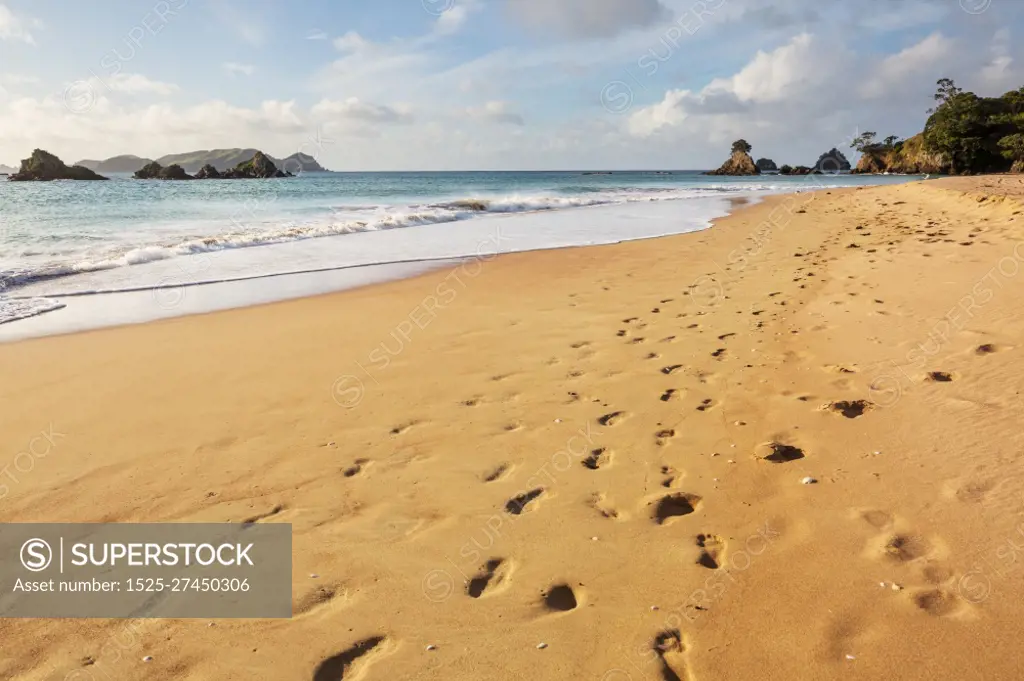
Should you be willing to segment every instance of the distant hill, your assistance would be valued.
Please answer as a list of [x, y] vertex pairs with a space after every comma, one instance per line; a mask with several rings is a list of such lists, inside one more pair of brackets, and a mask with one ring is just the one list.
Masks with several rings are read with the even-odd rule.
[[[185, 172], [194, 174], [204, 165], [209, 164], [223, 172], [252, 159], [258, 150], [253, 148], [239, 149], [226, 149], [204, 150], [162, 156], [155, 161], [165, 167], [175, 164], [180, 165]], [[97, 172], [120, 173], [135, 173], [153, 160], [132, 155], [120, 155], [102, 161], [90, 160], [83, 160], [75, 164], [84, 166]], [[296, 153], [282, 159], [267, 156], [278, 168], [297, 174], [301, 172], [326, 172], [310, 155]]]
[[18, 171], [17, 169], [4, 165], [0, 164], [0, 174], [12, 174]]
[[[209, 164], [220, 171], [224, 171], [250, 160], [258, 150], [253, 148], [241, 149], [226, 149], [204, 150], [179, 154], [166, 155], [156, 160], [162, 167], [174, 164], [180, 165], [186, 172], [193, 173], [197, 171], [204, 165]], [[296, 153], [282, 159], [267, 156], [278, 168], [294, 173], [303, 172], [323, 172], [327, 170], [319, 165], [314, 158], [306, 154]]]
[[102, 161], [88, 160], [79, 161], [76, 165], [80, 165], [88, 168], [96, 172], [121, 173], [133, 173], [147, 164], [151, 162], [151, 159], [139, 157], [134, 155], [119, 155]]

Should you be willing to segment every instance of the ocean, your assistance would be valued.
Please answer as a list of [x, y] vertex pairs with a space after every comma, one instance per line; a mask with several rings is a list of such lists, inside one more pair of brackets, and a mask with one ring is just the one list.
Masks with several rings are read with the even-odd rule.
[[[729, 199], [822, 188], [902, 182], [920, 178], [905, 176], [820, 175], [805, 177], [763, 176], [736, 178], [706, 176], [697, 171], [646, 171], [603, 173], [567, 172], [451, 172], [307, 173], [291, 179], [165, 182], [132, 180], [129, 175], [114, 175], [109, 182], [0, 183], [0, 324], [14, 326], [38, 315], [78, 306], [73, 330], [103, 325], [94, 312], [119, 305], [118, 293], [150, 291], [151, 312], [137, 297], [123, 315], [106, 312], [107, 323], [124, 323], [316, 293], [416, 273], [434, 264], [497, 253], [616, 242], [700, 230], [729, 210]], [[235, 282], [235, 292], [218, 301], [216, 292], [205, 291], [201, 306], [180, 304], [185, 289]], [[321, 274], [314, 284], [296, 286], [282, 277]], [[241, 295], [237, 283], [252, 282]], [[85, 305], [84, 298], [106, 296]]]

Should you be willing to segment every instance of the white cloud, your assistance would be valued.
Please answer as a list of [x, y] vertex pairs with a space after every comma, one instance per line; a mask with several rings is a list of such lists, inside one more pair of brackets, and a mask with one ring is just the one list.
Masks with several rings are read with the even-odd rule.
[[[867, 98], [878, 98], [883, 97], [910, 81], [920, 81], [923, 72], [934, 73], [937, 65], [954, 52], [954, 42], [940, 33], [933, 33], [918, 43], [884, 59], [874, 75], [860, 87], [860, 94]], [[937, 76], [930, 80], [937, 80]]]
[[452, 35], [460, 31], [468, 21], [470, 15], [480, 9], [479, 0], [458, 0], [439, 16], [435, 22], [433, 32], [435, 36], [447, 36]]
[[521, 115], [511, 110], [508, 102], [496, 100], [492, 100], [485, 103], [483, 107], [468, 107], [465, 112], [472, 118], [486, 122], [508, 124], [520, 126], [524, 125], [524, 120]]
[[4, 4], [0, 4], [0, 40], [12, 40], [34, 45], [35, 41], [30, 29], [37, 29], [42, 28], [42, 23], [38, 20], [19, 16], [15, 14]]
[[371, 44], [358, 33], [354, 31], [350, 31], [335, 39], [332, 44], [339, 51], [349, 53], [359, 52], [367, 49]]
[[167, 153], [192, 149], [258, 146], [266, 148], [268, 153], [281, 152], [291, 153], [315, 129], [292, 101], [268, 100], [254, 108], [238, 107], [223, 101], [215, 100], [183, 108], [164, 103], [138, 107], [121, 105], [106, 95], [99, 95], [89, 105], [73, 112], [59, 96], [14, 99], [8, 106], [0, 108], [0, 129], [6, 130], [1, 150], [12, 156], [25, 155], [33, 148], [44, 148], [71, 162], [84, 157], [105, 157], [120, 153], [133, 153], [155, 157]]
[[374, 104], [362, 101], [356, 97], [351, 97], [343, 101], [322, 100], [312, 107], [311, 112], [315, 118], [325, 120], [332, 120], [336, 122], [345, 120], [367, 123], [403, 124], [412, 122], [413, 118], [410, 112], [401, 108]]
[[306, 40], [325, 40], [329, 37], [324, 31], [317, 29], [312, 29], [307, 33]]
[[627, 130], [634, 136], [647, 137], [665, 128], [679, 127], [693, 116], [714, 117], [734, 117], [747, 111], [768, 110], [780, 103], [800, 101], [808, 92], [816, 92], [828, 79], [837, 80], [842, 78], [840, 65], [845, 54], [834, 48], [827, 50], [808, 33], [796, 36], [788, 43], [770, 52], [758, 51], [749, 63], [731, 77], [714, 79], [697, 93], [687, 89], [668, 90], [661, 101], [635, 111], [627, 120]]
[[10, 74], [0, 74], [0, 83], [7, 85], [37, 84], [41, 81], [38, 77], [29, 75], [8, 73]]
[[173, 94], [179, 90], [177, 85], [160, 81], [152, 80], [141, 74], [129, 73], [121, 73], [103, 78], [96, 77], [90, 78], [87, 82], [94, 95], [101, 95], [105, 93], [150, 94], [165, 96]]
[[229, 75], [241, 75], [250, 76], [255, 72], [255, 68], [253, 65], [234, 62], [226, 62], [222, 64], [222, 69]]
[[776, 102], [788, 97], [796, 90], [816, 85], [830, 75], [830, 69], [826, 66], [831, 60], [821, 53], [829, 48], [815, 41], [810, 34], [803, 33], [797, 36], [788, 44], [769, 52], [759, 51], [748, 65], [731, 78], [713, 80], [706, 88], [707, 93], [722, 91], [733, 92], [739, 101], [761, 103]]
[[991, 60], [980, 70], [980, 77], [988, 85], [994, 87], [1019, 87], [1020, 83], [1012, 83], [1013, 72], [1012, 68], [1014, 61], [1010, 51], [1011, 37], [1009, 29], [1004, 27], [997, 30], [993, 36], [991, 43]]

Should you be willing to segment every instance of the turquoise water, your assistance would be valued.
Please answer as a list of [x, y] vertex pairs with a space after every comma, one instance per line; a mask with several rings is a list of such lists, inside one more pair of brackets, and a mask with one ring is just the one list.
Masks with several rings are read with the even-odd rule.
[[[378, 251], [362, 259], [386, 261], [423, 227], [475, 220], [494, 213], [531, 215], [591, 206], [670, 202], [684, 232], [707, 225], [708, 215], [705, 199], [908, 181], [917, 178], [837, 175], [802, 177], [763, 176], [744, 178], [709, 177], [697, 171], [588, 173], [568, 172], [307, 173], [291, 179], [169, 182], [132, 180], [128, 175], [113, 176], [109, 182], [0, 183], [0, 292], [9, 300], [28, 284], [126, 268], [143, 273], [148, 263], [245, 248], [261, 264], [273, 259], [263, 250], [292, 242], [319, 239], [324, 248], [316, 265], [322, 267], [343, 263], [347, 245], [364, 244], [339, 238], [355, 234], [396, 230], [407, 236], [374, 243]], [[603, 242], [649, 236], [651, 231], [637, 230], [635, 221], [620, 228], [605, 226], [600, 239], [587, 239], [586, 226], [572, 223], [573, 237], [558, 234], [568, 223], [528, 235], [524, 248]], [[457, 232], [449, 227], [429, 231], [431, 241], [443, 241]]]

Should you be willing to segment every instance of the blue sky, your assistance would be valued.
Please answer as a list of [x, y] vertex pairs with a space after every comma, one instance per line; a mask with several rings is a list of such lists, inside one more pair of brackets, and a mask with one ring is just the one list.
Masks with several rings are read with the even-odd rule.
[[754, 145], [754, 155], [807, 165], [832, 146], [844, 147], [861, 129], [909, 136], [921, 128], [937, 78], [948, 76], [980, 94], [996, 94], [1024, 85], [1018, 35], [1024, 24], [1024, 3], [1013, 0], [555, 0], [326, 0], [289, 2], [221, 0], [113, 0], [94, 4], [44, 0], [0, 0], [0, 163], [12, 164], [40, 146], [69, 161], [131, 153], [152, 157], [201, 148], [253, 146], [279, 156], [303, 148], [329, 167], [344, 170], [435, 169], [703, 168], [719, 164], [733, 139], [743, 136]]

